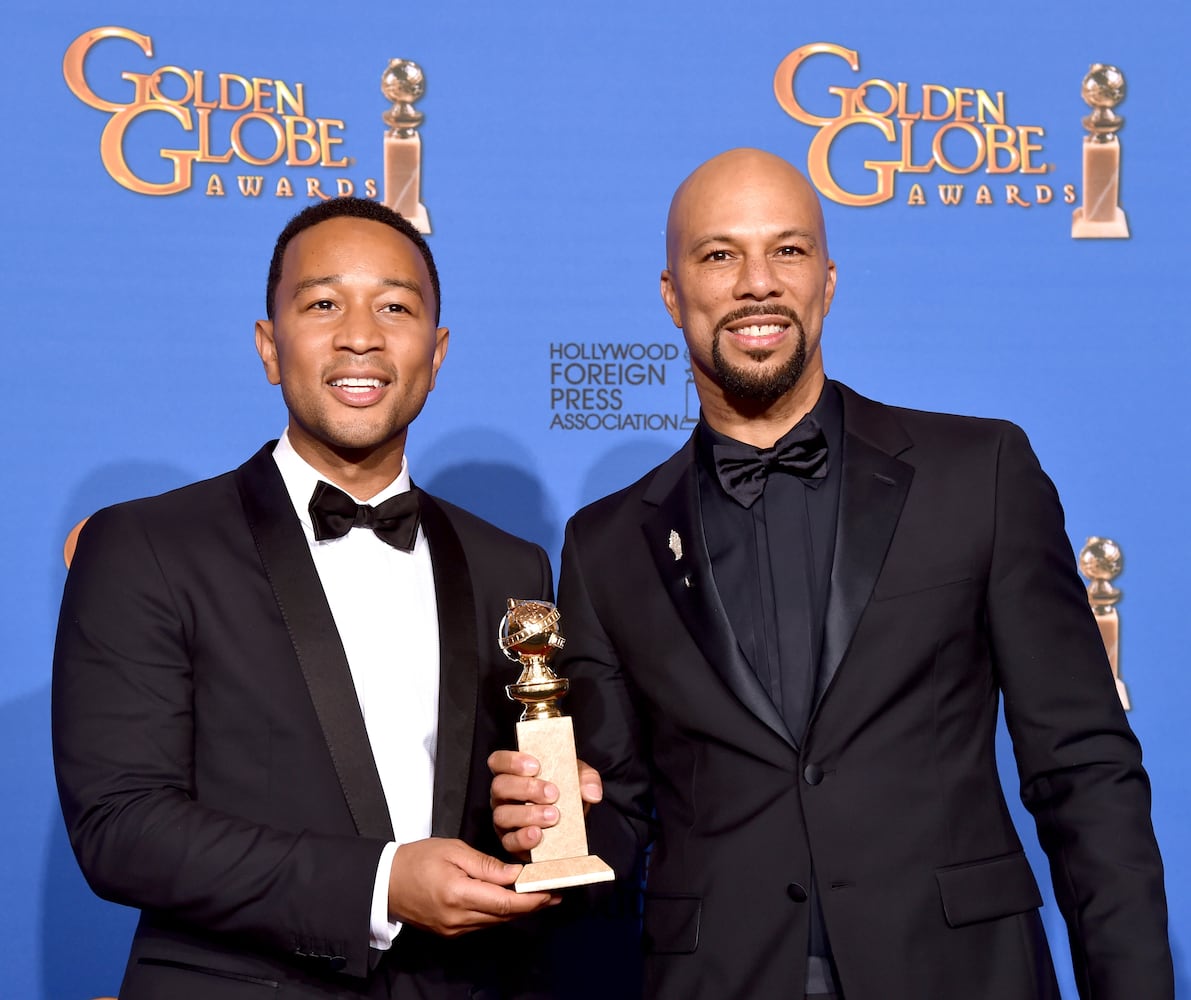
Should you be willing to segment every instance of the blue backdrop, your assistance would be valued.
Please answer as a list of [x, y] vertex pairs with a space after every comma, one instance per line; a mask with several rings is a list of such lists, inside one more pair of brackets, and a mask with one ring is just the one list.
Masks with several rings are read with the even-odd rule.
[[[1182, 590], [1189, 555], [1180, 522], [1191, 498], [1183, 452], [1188, 416], [1185, 235], [1189, 225], [1182, 79], [1188, 7], [1172, 0], [1131, 7], [1094, 0], [1057, 13], [1032, 2], [808, 5], [776, 0], [575, 4], [390, 3], [328, 20], [329, 7], [300, 0], [284, 5], [19, 2], [10, 5], [0, 95], [7, 138], [0, 168], [8, 197], [3, 255], [10, 347], [0, 425], [11, 501], [2, 587], [4, 669], [0, 676], [0, 952], [5, 996], [62, 1000], [115, 992], [134, 915], [90, 896], [67, 846], [53, 785], [48, 736], [50, 653], [64, 571], [61, 545], [71, 526], [101, 505], [178, 486], [234, 467], [285, 424], [280, 394], [265, 382], [252, 344], [272, 241], [286, 219], [306, 204], [311, 179], [323, 193], [383, 187], [381, 74], [392, 57], [415, 60], [425, 70], [422, 189], [442, 278], [452, 351], [408, 449], [416, 480], [558, 553], [565, 519], [580, 505], [628, 482], [680, 444], [695, 413], [681, 341], [657, 300], [665, 211], [674, 186], [701, 160], [732, 145], [759, 145], [830, 177], [846, 200], [825, 203], [839, 286], [823, 342], [828, 373], [885, 402], [1010, 418], [1024, 426], [1064, 498], [1074, 547], [1092, 533], [1114, 537], [1125, 551], [1122, 663], [1154, 788], [1154, 820], [1167, 864], [1177, 981], [1188, 988], [1191, 790], [1183, 773], [1188, 676]], [[1115, 63], [1127, 76], [1120, 193], [1132, 235], [1126, 240], [1072, 239], [1070, 214], [1082, 191], [1080, 83], [1092, 62]], [[1074, 997], [1060, 916], [1049, 895], [1044, 913], [1067, 996]], [[777, 70], [793, 51], [823, 43], [784, 83]], [[105, 27], [81, 57], [63, 69], [72, 42]]]

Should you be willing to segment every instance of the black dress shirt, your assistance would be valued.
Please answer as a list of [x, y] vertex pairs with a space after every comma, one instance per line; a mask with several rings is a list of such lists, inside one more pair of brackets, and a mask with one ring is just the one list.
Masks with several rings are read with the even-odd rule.
[[[795, 743], [801, 746], [813, 708], [834, 549], [843, 451], [842, 403], [837, 390], [828, 383], [808, 416], [820, 424], [828, 445], [827, 475], [813, 482], [780, 472], [769, 475], [762, 496], [747, 509], [723, 491], [715, 471], [714, 445], [731, 441], [701, 419], [697, 435], [700, 510], [715, 584], [741, 649], [781, 715]], [[808, 995], [830, 994], [837, 989], [817, 888], [812, 880], [808, 976], [805, 990]]]

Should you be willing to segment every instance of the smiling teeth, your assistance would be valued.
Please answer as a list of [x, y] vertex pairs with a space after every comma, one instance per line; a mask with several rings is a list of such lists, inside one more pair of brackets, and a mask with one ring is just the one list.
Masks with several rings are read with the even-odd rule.
[[785, 329], [784, 325], [778, 324], [768, 324], [764, 325], [755, 325], [739, 328], [733, 331], [737, 335], [747, 337], [758, 337], [769, 336], [780, 332]]
[[343, 378], [332, 381], [331, 385], [335, 387], [362, 390], [380, 388], [383, 384], [381, 380], [373, 378]]

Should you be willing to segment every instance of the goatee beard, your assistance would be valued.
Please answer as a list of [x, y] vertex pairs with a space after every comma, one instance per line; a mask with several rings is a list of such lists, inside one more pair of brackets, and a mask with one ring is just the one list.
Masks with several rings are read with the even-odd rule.
[[[720, 387], [727, 396], [755, 403], [766, 404], [773, 403], [792, 390], [802, 376], [807, 358], [805, 331], [798, 315], [786, 307], [765, 307], [753, 306], [737, 310], [721, 319], [713, 335], [712, 356], [713, 365]], [[721, 349], [721, 335], [725, 325], [752, 315], [767, 316], [780, 315], [790, 320], [793, 326], [796, 338], [794, 349], [787, 361], [778, 369], [769, 369], [761, 366], [774, 352], [767, 349], [745, 352], [757, 365], [741, 366], [730, 364], [723, 356]]]

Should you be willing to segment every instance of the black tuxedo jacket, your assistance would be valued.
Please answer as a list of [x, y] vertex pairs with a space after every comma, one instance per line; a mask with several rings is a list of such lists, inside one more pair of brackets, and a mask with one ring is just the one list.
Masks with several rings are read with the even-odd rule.
[[[393, 830], [339, 636], [270, 445], [234, 472], [158, 497], [122, 504], [95, 514], [82, 533], [63, 596], [53, 671], [53, 750], [64, 817], [82, 870], [97, 894], [142, 910], [120, 996], [126, 1000], [292, 997], [498, 997], [530, 990], [506, 957], [522, 927], [480, 932], [449, 941], [406, 927], [385, 956], [369, 949], [369, 914], [379, 855]], [[423, 495], [421, 523], [431, 550], [439, 619], [440, 669], [440, 695], [432, 825], [434, 836], [461, 837], [491, 854], [497, 851], [488, 805], [487, 753], [512, 744], [516, 709], [502, 693], [517, 672], [497, 648], [497, 628], [508, 597], [551, 598], [552, 582], [545, 552], [447, 503]], [[393, 669], [402, 670], [402, 636], [393, 635]]]
[[1161, 863], [1149, 819], [1149, 789], [1066, 538], [1058, 498], [1020, 430], [1008, 423], [895, 409], [866, 400], [841, 386], [845, 430], [837, 532], [815, 706], [801, 743], [786, 728], [737, 644], [713, 580], [701, 528], [692, 443], [630, 488], [578, 512], [568, 527], [559, 591], [566, 644], [559, 670], [571, 678], [579, 754], [603, 772], [607, 798], [589, 814], [593, 848], [623, 872], [643, 842], [653, 836], [645, 898], [646, 997], [670, 1000], [788, 1000], [802, 995], [808, 939], [807, 891], [815, 878], [845, 1000], [1031, 1000], [1058, 996], [1038, 911], [1040, 896], [1002, 796], [993, 752], [999, 697], [1012, 735], [1024, 801], [1034, 817], [1070, 934], [1080, 994], [1098, 1000], [1168, 1000], [1173, 992]]

